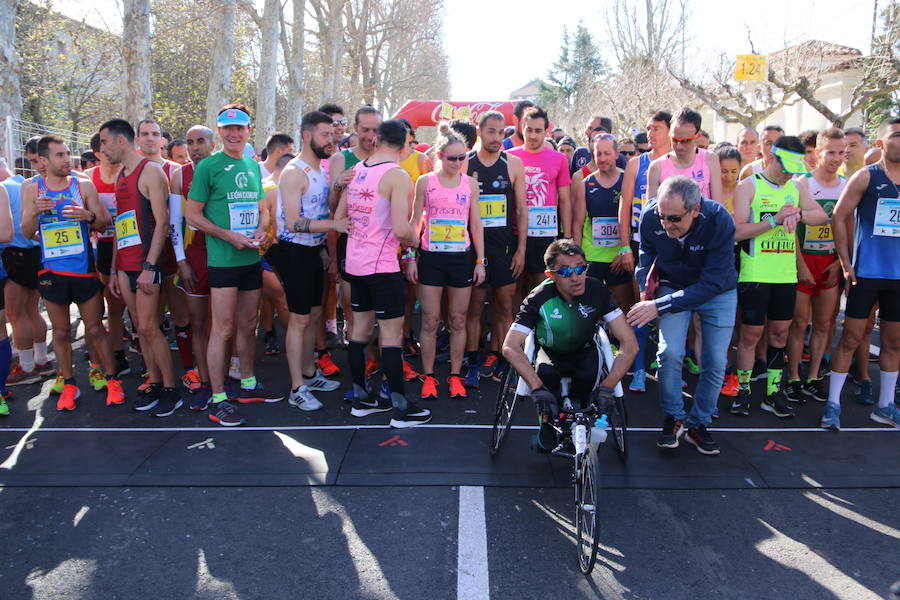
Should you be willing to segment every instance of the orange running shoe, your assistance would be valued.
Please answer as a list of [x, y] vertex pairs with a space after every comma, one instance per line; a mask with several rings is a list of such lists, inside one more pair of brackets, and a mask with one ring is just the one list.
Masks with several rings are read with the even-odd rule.
[[380, 367], [376, 361], [372, 359], [367, 359], [366, 364], [366, 377], [371, 378], [380, 371]]
[[146, 376], [145, 375], [143, 383], [138, 386], [137, 390], [142, 393], [147, 391], [148, 390], [150, 385], [149, 378], [150, 377]]
[[739, 384], [737, 375], [732, 373], [725, 376], [724, 384], [720, 392], [721, 395], [729, 397], [737, 397]]
[[57, 403], [57, 411], [67, 410], [70, 411], [75, 409], [75, 401], [80, 395], [80, 391], [76, 385], [72, 384], [64, 384], [63, 390]]
[[125, 397], [122, 388], [121, 380], [113, 379], [107, 379], [107, 395], [106, 402], [107, 406], [120, 405], [125, 402]]
[[200, 388], [201, 384], [199, 374], [196, 369], [190, 369], [183, 374], [181, 378], [182, 384], [192, 393], [196, 392]]
[[492, 376], [498, 360], [498, 356], [493, 353], [489, 353], [481, 367], [481, 377], [488, 378]]
[[422, 383], [421, 396], [422, 399], [437, 399], [438, 395], [437, 387], [438, 383], [437, 379], [432, 376], [427, 375], [423, 375], [421, 379]]
[[447, 380], [449, 384], [451, 398], [456, 399], [463, 399], [467, 398], [467, 391], [464, 385], [464, 382], [462, 377], [458, 375], [450, 375]]
[[326, 351], [318, 358], [317, 363], [318, 368], [319, 368], [324, 376], [329, 377], [340, 373], [340, 369], [334, 362], [330, 355], [330, 353]]
[[403, 375], [404, 381], [409, 382], [419, 378], [420, 375], [409, 362], [404, 360], [403, 365]]

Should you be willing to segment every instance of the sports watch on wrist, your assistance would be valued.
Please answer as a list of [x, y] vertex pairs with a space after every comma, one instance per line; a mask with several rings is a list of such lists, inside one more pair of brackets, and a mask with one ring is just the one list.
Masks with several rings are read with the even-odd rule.
[[150, 261], [145, 261], [142, 266], [142, 270], [157, 272], [161, 272], [162, 268], [160, 265], [156, 265], [149, 262]]

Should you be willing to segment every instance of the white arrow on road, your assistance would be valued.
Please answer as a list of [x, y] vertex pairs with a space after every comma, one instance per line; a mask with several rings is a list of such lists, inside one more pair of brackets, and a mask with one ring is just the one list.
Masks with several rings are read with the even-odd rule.
[[[32, 439], [27, 439], [25, 442], [25, 449], [33, 449], [36, 438], [30, 438]], [[15, 449], [18, 445], [19, 444], [17, 444], [13, 444], [15, 445], [8, 446], [4, 449], [11, 450]]]

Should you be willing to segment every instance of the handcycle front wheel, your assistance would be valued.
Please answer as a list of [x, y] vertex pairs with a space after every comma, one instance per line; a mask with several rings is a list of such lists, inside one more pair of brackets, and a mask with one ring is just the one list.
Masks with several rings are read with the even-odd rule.
[[516, 392], [518, 383], [518, 376], [514, 369], [510, 367], [505, 374], [499, 387], [489, 451], [491, 456], [495, 456], [499, 451], [510, 429], [518, 396]]
[[623, 463], [627, 462], [628, 456], [627, 433], [627, 415], [623, 397], [615, 397], [608, 414], [609, 423], [616, 448], [617, 455]]
[[575, 512], [577, 547], [580, 571], [585, 575], [590, 574], [595, 565], [599, 541], [599, 505], [600, 495], [599, 462], [597, 458], [597, 447], [589, 444], [583, 454], [576, 457]]

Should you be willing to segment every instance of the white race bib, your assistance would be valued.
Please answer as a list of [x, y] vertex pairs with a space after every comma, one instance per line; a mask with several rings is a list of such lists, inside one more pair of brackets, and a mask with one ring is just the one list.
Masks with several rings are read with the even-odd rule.
[[592, 217], [591, 221], [592, 229], [592, 242], [594, 246], [605, 247], [614, 247], [619, 245], [619, 230], [617, 217]]
[[259, 208], [257, 202], [232, 202], [228, 204], [230, 221], [230, 229], [249, 238], [253, 238], [259, 222]]
[[900, 199], [896, 198], [887, 198], [879, 197], [876, 207], [873, 229], [873, 235], [891, 237], [900, 237]]
[[557, 206], [530, 206], [528, 209], [528, 237], [554, 237], [558, 234], [557, 219]]

